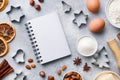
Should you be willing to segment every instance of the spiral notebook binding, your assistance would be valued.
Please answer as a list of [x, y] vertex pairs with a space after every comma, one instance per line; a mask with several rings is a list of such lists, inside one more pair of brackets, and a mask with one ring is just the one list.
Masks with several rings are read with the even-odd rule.
[[27, 31], [28, 35], [30, 39], [33, 50], [35, 53], [36, 58], [38, 63], [44, 61], [42, 59], [42, 55], [41, 57], [40, 53], [37, 43], [34, 32], [33, 30], [30, 22], [29, 22], [25, 24]]

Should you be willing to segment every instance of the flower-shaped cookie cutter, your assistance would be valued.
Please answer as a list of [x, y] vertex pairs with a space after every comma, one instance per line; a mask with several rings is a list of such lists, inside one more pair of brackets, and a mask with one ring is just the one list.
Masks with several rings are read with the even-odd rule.
[[21, 6], [16, 6], [18, 7], [11, 6], [10, 10], [6, 12], [6, 13], [11, 21], [12, 22], [16, 22], [20, 23], [22, 18], [25, 16], [21, 8]]
[[110, 62], [110, 61], [108, 57], [108, 54], [105, 47], [103, 47], [98, 53], [93, 56], [91, 63], [94, 65], [99, 67], [100, 68], [108, 68], [109, 70], [110, 66], [109, 64]]
[[73, 19], [73, 23], [77, 25], [79, 27], [83, 26], [81, 25], [86, 25], [87, 24], [88, 16], [89, 15], [86, 15], [82, 10], [78, 13], [74, 13], [75, 18]]
[[12, 58], [18, 63], [24, 63], [25, 61], [25, 53], [22, 49], [18, 49], [16, 53]]

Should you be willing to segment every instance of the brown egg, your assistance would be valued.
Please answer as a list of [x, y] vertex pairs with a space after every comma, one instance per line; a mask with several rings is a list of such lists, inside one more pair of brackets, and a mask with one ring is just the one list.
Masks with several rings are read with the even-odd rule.
[[95, 13], [96, 12], [99, 10], [100, 4], [99, 0], [87, 0], [86, 5], [87, 5], [87, 9], [91, 12]]
[[91, 32], [101, 32], [103, 29], [105, 25], [105, 21], [101, 18], [96, 18], [94, 19], [90, 22], [88, 27]]

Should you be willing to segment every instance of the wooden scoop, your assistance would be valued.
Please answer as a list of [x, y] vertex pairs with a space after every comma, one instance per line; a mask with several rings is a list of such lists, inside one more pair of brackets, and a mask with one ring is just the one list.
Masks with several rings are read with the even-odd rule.
[[116, 58], [118, 66], [119, 71], [120, 69], [120, 48], [116, 40], [117, 39], [110, 39], [108, 40], [107, 41], [107, 42], [109, 46]]

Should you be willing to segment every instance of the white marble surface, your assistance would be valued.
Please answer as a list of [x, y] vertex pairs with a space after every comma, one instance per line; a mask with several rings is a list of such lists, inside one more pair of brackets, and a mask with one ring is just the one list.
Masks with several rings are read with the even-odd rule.
[[[116, 38], [116, 34], [120, 31], [120, 29], [114, 28], [108, 21], [105, 14], [105, 6], [108, 0], [100, 0], [101, 5], [100, 8], [99, 12], [95, 14], [91, 13], [86, 9], [86, 5], [85, 4], [86, 0], [64, 0], [72, 6], [72, 12], [68, 14], [64, 14], [63, 10], [62, 12], [61, 0], [45, 0], [45, 2], [44, 3], [40, 3], [36, 0], [36, 3], [40, 4], [42, 8], [42, 10], [41, 11], [37, 11], [32, 7], [29, 4], [29, 0], [9, 0], [9, 3], [7, 7], [4, 11], [0, 12], [0, 22], [1, 22], [5, 21], [10, 22], [10, 21], [6, 13], [9, 9], [11, 4], [12, 5], [19, 5], [22, 7], [23, 11], [26, 16], [25, 17], [22, 21], [21, 23], [13, 23], [14, 27], [15, 25], [16, 32], [16, 36], [14, 40], [10, 43], [9, 44], [9, 51], [7, 55], [1, 58], [0, 59], [1, 62], [3, 59], [7, 59], [11, 65], [13, 68], [14, 66], [15, 71], [14, 73], [12, 73], [2, 80], [14, 80], [13, 78], [15, 75], [15, 73], [16, 72], [23, 71], [26, 76], [27, 74], [27, 80], [47, 80], [47, 77], [43, 79], [39, 76], [39, 72], [40, 70], [44, 70], [45, 71], [47, 76], [49, 75], [53, 75], [55, 76], [55, 80], [62, 80], [65, 73], [69, 71], [76, 71], [80, 73], [82, 75], [83, 79], [84, 80], [93, 80], [96, 74], [107, 69], [100, 69], [96, 67], [93, 65], [91, 65], [90, 58], [86, 58], [77, 53], [76, 48], [76, 43], [79, 37], [80, 37], [83, 35], [90, 35], [94, 36], [97, 40], [99, 44], [99, 46], [105, 46], [109, 55], [108, 54], [111, 63], [110, 64], [110, 70], [114, 71], [115, 72], [120, 73], [118, 69], [117, 68], [116, 61], [112, 53], [108, 47], [106, 43], [106, 39], [109, 38]], [[44, 15], [54, 11], [58, 11], [62, 24], [63, 24], [63, 28], [65, 32], [72, 54], [72, 56], [61, 59], [47, 64], [43, 65], [37, 64], [36, 62], [34, 54], [32, 49], [26, 29], [24, 25], [27, 20]], [[99, 17], [104, 18], [106, 24], [103, 32], [95, 34], [90, 32], [87, 27], [89, 22], [95, 17]], [[80, 28], [78, 28], [74, 23], [73, 25], [72, 21], [74, 18], [74, 17], [73, 13], [80, 10], [83, 10], [88, 16], [89, 17], [87, 25], [83, 26]], [[12, 59], [12, 57], [16, 52], [20, 48], [24, 50], [26, 54], [25, 58], [26, 60], [25, 64], [18, 64]], [[37, 65], [36, 69], [26, 70], [24, 66], [27, 64], [27, 58], [28, 58], [30, 57], [34, 58], [34, 64], [35, 62]], [[57, 76], [56, 72], [63, 64], [65, 64], [69, 67], [64, 71], [63, 71], [61, 76]], [[82, 57], [82, 64], [79, 66], [75, 66], [73, 63], [73, 59], [79, 56], [81, 59]], [[85, 62], [86, 62], [92, 67], [90, 71], [88, 72], [84, 72], [83, 70], [83, 66]], [[119, 42], [120, 44], [120, 41]]]

